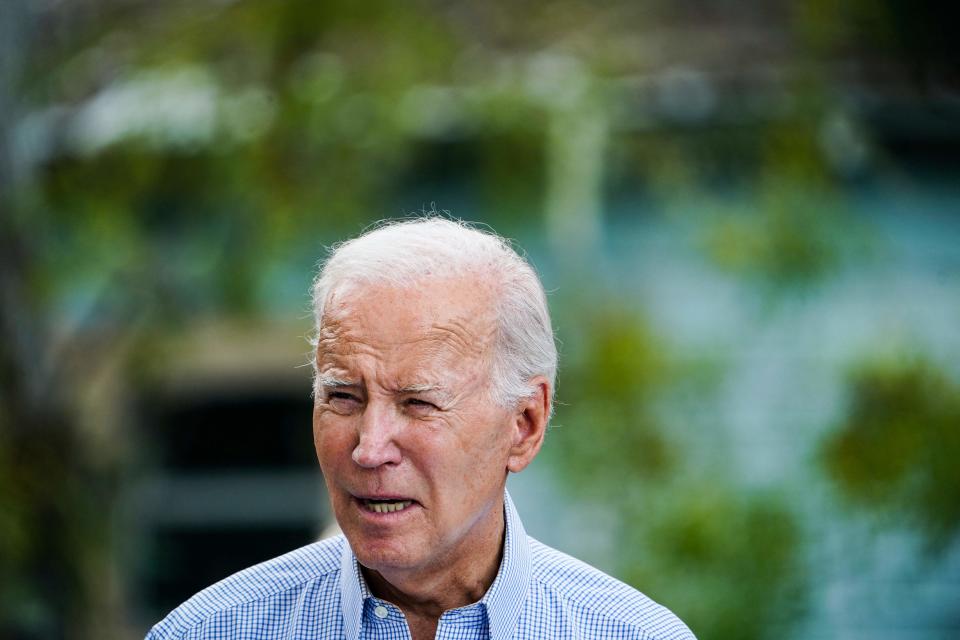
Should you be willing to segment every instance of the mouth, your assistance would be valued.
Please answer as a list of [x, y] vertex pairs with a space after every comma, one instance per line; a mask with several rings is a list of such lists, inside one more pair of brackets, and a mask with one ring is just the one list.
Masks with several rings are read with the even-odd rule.
[[358, 497], [356, 499], [362, 509], [368, 512], [381, 514], [399, 512], [407, 509], [416, 502], [409, 499], [387, 498], [366, 498]]

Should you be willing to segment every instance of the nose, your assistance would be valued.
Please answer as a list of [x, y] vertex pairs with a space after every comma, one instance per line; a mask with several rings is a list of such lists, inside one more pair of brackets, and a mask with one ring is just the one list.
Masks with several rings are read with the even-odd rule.
[[352, 453], [351, 457], [356, 464], [364, 468], [376, 468], [384, 465], [397, 464], [401, 461], [402, 455], [396, 439], [399, 432], [400, 424], [397, 416], [389, 408], [373, 402], [369, 402], [361, 419], [360, 424], [357, 444]]

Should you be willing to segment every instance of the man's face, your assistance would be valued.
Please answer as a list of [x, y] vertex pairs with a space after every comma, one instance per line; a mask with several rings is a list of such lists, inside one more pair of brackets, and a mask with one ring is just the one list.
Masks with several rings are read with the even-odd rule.
[[415, 571], [440, 567], [463, 558], [499, 532], [501, 502], [511, 445], [511, 413], [489, 399], [490, 369], [489, 360], [494, 338], [491, 292], [482, 280], [429, 278], [404, 289], [368, 285], [333, 296], [327, 305], [319, 338], [317, 360], [320, 382], [314, 409], [314, 441], [335, 514], [361, 564], [377, 571]]

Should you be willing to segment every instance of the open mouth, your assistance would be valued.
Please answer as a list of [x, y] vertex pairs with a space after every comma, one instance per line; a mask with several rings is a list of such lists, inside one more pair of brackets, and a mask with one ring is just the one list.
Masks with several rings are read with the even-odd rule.
[[365, 510], [376, 513], [389, 513], [401, 511], [409, 507], [414, 502], [411, 500], [371, 499], [361, 498], [357, 500]]

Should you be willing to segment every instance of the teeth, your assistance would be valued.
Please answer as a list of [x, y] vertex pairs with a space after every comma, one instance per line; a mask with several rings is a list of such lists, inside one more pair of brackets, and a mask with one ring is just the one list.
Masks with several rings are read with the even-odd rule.
[[369, 510], [378, 513], [389, 513], [402, 510], [409, 506], [413, 502], [409, 500], [390, 502], [377, 502], [368, 500], [364, 500], [364, 506]]

